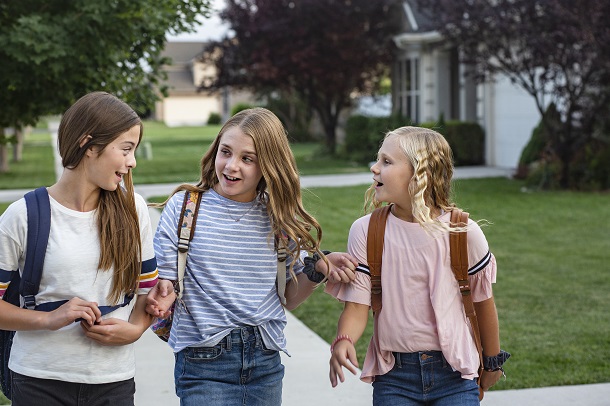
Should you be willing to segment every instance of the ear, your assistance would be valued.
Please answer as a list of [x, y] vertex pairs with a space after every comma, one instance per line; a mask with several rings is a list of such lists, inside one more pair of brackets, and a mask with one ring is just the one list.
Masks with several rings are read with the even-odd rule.
[[87, 135], [83, 137], [82, 138], [79, 144], [79, 147], [82, 148], [92, 139], [92, 137], [91, 135]]

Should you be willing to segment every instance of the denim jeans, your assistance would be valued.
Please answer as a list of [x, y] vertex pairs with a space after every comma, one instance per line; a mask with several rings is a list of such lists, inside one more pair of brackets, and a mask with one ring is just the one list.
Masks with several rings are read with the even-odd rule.
[[284, 371], [279, 351], [265, 349], [257, 327], [249, 326], [235, 329], [214, 347], [189, 347], [176, 354], [175, 377], [176, 394], [181, 400], [181, 406], [225, 406], [229, 405], [268, 406], [281, 406], [282, 396], [282, 382]]
[[460, 372], [452, 370], [440, 351], [427, 351], [416, 353], [394, 353], [396, 360], [394, 368], [386, 374], [376, 376], [373, 385], [373, 406], [409, 406], [413, 405], [446, 406], [468, 406], [480, 404], [478, 397], [479, 393], [476, 380], [467, 380], [462, 378]]
[[50, 406], [134, 406], [135, 382], [133, 378], [124, 381], [101, 384], [91, 384], [75, 383], [56, 380], [35, 378], [12, 372], [13, 377], [12, 386], [12, 406], [19, 406], [43, 405]]

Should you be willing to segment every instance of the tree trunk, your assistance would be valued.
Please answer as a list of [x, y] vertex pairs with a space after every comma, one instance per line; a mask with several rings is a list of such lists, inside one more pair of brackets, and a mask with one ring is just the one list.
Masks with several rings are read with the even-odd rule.
[[4, 143], [0, 144], [0, 173], [7, 173], [9, 170], [8, 149], [8, 145]]
[[13, 162], [21, 162], [23, 157], [23, 144], [25, 136], [24, 137], [24, 132], [23, 128], [15, 128], [15, 135], [16, 141], [13, 145]]

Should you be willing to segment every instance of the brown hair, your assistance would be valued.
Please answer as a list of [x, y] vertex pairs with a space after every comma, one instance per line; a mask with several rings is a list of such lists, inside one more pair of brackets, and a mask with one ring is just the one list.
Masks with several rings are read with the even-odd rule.
[[[138, 217], [135, 202], [131, 169], [123, 178], [125, 189], [118, 187], [114, 192], [101, 189], [97, 212], [97, 221], [100, 240], [100, 248], [99, 269], [105, 270], [114, 269], [112, 288], [107, 300], [114, 304], [119, 302], [124, 294], [133, 293], [137, 289], [141, 267], [142, 248]], [[70, 169], [77, 168], [89, 147], [97, 146], [102, 154], [105, 147], [121, 135], [136, 125], [140, 126], [140, 135], [138, 144], [142, 137], [143, 131], [141, 120], [131, 107], [116, 97], [106, 92], [92, 92], [80, 98], [64, 113], [58, 131], [58, 145], [63, 167]], [[85, 144], [81, 142], [89, 136]]]
[[[207, 191], [219, 182], [215, 170], [215, 160], [223, 134], [230, 128], [237, 127], [246, 135], [253, 139], [262, 174], [262, 178], [257, 187], [257, 197], [267, 203], [267, 211], [271, 221], [273, 235], [278, 235], [283, 231], [291, 240], [299, 243], [291, 249], [290, 255], [295, 259], [299, 257], [301, 249], [321, 254], [319, 246], [322, 235], [322, 230], [318, 222], [303, 207], [300, 185], [300, 181], [295, 159], [289, 145], [286, 132], [281, 122], [275, 114], [264, 108], [253, 108], [240, 111], [226, 122], [201, 160], [201, 176], [197, 185], [183, 184], [176, 188], [172, 195], [180, 190]], [[316, 230], [316, 239], [309, 233], [312, 228]], [[295, 262], [291, 262], [290, 273]], [[166, 202], [157, 206], [163, 206]]]

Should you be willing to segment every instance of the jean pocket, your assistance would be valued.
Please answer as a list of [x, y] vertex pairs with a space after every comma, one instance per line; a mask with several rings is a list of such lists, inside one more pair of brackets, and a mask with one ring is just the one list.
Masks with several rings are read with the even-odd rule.
[[206, 362], [213, 361], [221, 357], [225, 351], [223, 347], [219, 345], [212, 347], [199, 347], [189, 348], [188, 352], [185, 355], [185, 359], [189, 362]]

